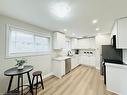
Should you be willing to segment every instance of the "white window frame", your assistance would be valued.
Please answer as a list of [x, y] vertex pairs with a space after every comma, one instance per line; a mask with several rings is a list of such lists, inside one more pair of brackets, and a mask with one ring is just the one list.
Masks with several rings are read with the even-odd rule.
[[[51, 54], [51, 49], [52, 43], [51, 45], [52, 40], [51, 42], [51, 36], [47, 36], [43, 35], [43, 34], [28, 30], [12, 25], [8, 24], [6, 26], [6, 47], [5, 58], [9, 58], [18, 57], [33, 56], [42, 55], [47, 54]], [[26, 31], [24, 32], [27, 33], [31, 34], [35, 36], [48, 38], [49, 40], [49, 51], [36, 52], [32, 52], [18, 53], [9, 54], [9, 47], [10, 33], [10, 28], [14, 28], [22, 31]]]

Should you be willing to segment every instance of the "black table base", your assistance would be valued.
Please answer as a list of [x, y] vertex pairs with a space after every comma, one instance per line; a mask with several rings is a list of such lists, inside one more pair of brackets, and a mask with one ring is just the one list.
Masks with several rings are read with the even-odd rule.
[[[14, 90], [17, 90], [16, 93], [18, 92], [18, 95], [21, 93], [21, 94], [22, 95], [23, 95], [23, 85], [24, 87], [23, 82], [23, 75], [18, 75], [18, 85], [16, 89]], [[29, 86], [30, 87], [30, 91], [32, 95], [33, 95], [33, 89], [30, 77], [29, 73], [27, 73], [28, 81], [29, 81], [29, 85], [25, 85], [25, 86]], [[12, 92], [11, 91], [10, 92], [12, 83], [13, 77], [14, 76], [11, 76], [8, 88], [7, 93], [8, 93]], [[21, 92], [19, 90], [21, 86]], [[21, 82], [21, 83], [20, 84], [20, 82]]]
[[[14, 92], [15, 95], [18, 93], [17, 95], [21, 95], [25, 94], [23, 92], [23, 85], [24, 87], [23, 82], [23, 75], [26, 74], [27, 74], [28, 79], [29, 83], [29, 85], [28, 85], [30, 89], [31, 94], [34, 95], [33, 93], [33, 89], [31, 81], [29, 72], [33, 70], [33, 67], [31, 66], [25, 66], [23, 70], [17, 70], [16, 66], [15, 68], [12, 68], [4, 72], [5, 75], [7, 76], [11, 76], [9, 83], [8, 90], [7, 88], [7, 93], [10, 93], [10, 95], [13, 91], [11, 91], [11, 87], [13, 79], [14, 76], [18, 76], [18, 79], [17, 88], [15, 89], [16, 91], [16, 93], [15, 93], [15, 90]], [[21, 88], [21, 91], [18, 90]]]

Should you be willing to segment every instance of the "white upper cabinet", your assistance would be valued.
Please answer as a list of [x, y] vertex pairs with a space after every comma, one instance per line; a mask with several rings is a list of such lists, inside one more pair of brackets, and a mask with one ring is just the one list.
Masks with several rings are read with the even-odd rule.
[[53, 48], [56, 49], [63, 49], [65, 46], [65, 34], [59, 32], [55, 32], [53, 35]]
[[95, 38], [85, 38], [83, 39], [79, 39], [79, 41], [78, 45], [79, 49], [95, 49], [96, 47], [95, 42]]
[[117, 33], [118, 41], [118, 48], [120, 48], [127, 49], [127, 18], [122, 19], [118, 20], [118, 29]]
[[88, 49], [89, 47], [89, 39], [87, 38], [83, 38], [85, 39], [79, 39], [79, 49]]
[[121, 18], [123, 19], [118, 19], [115, 23], [112, 30], [111, 36], [116, 35], [116, 48], [125, 49], [127, 49], [127, 18]]
[[89, 48], [92, 49], [96, 49], [96, 45], [95, 38], [89, 38]]
[[118, 42], [118, 37], [117, 32], [118, 34], [117, 29], [118, 31], [118, 25], [117, 20], [114, 24], [111, 35], [111, 39], [113, 36], [114, 35], [116, 35], [116, 48], [118, 48], [119, 47]]
[[74, 38], [72, 38], [71, 41], [71, 48], [74, 49], [78, 49], [78, 39]]

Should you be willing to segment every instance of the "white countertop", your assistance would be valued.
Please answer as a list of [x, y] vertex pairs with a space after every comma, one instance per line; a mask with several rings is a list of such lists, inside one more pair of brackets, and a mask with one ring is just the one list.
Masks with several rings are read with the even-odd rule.
[[62, 57], [57, 57], [52, 59], [54, 60], [61, 61], [65, 60], [69, 58], [70, 58], [72, 57], [64, 56]]
[[105, 63], [106, 66], [112, 67], [116, 68], [127, 69], [127, 65], [125, 64], [119, 64], [109, 63]]

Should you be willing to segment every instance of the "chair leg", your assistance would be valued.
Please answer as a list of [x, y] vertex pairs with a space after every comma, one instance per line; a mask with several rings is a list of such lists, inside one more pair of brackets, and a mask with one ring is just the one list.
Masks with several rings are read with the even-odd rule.
[[35, 76], [33, 76], [32, 83], [32, 88], [34, 85], [34, 80]]
[[37, 95], [37, 91], [38, 85], [38, 75], [36, 78], [36, 95]]
[[21, 75], [21, 95], [23, 95], [23, 75]]
[[42, 76], [43, 75], [40, 75], [41, 83], [43, 90], [44, 88], [43, 81]]
[[33, 93], [33, 89], [31, 81], [29, 71], [27, 74], [30, 87], [31, 94], [34, 95]]

